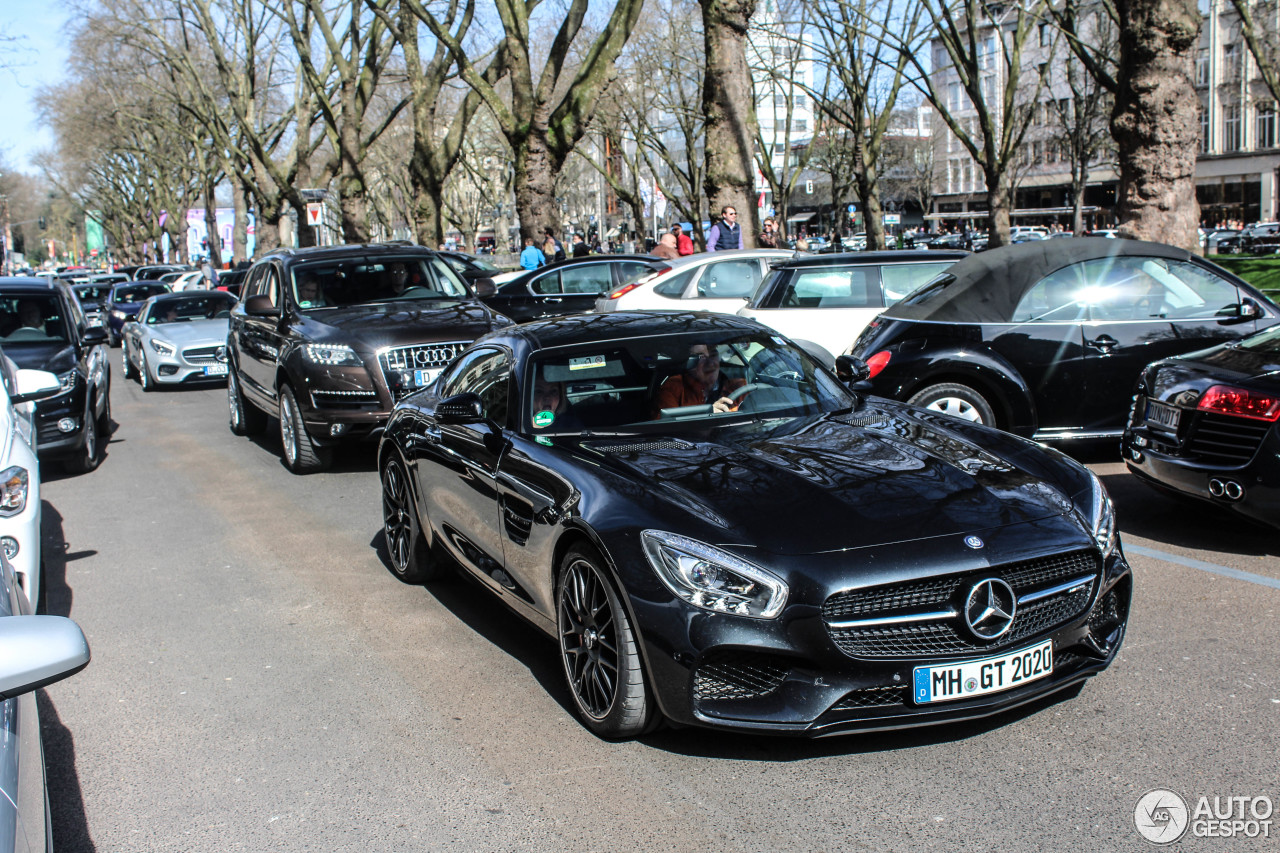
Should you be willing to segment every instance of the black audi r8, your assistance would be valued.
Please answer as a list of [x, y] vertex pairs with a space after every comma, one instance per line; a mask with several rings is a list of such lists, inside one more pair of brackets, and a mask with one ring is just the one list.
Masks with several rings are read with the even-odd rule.
[[[605, 738], [638, 735], [665, 718], [677, 724], [808, 735], [938, 723], [990, 715], [1083, 682], [1113, 661], [1125, 632], [1132, 585], [1108, 497], [1096, 476], [1063, 455], [1015, 436], [908, 405], [857, 394], [793, 343], [753, 320], [709, 313], [623, 312], [537, 321], [493, 332], [463, 351], [432, 386], [400, 401], [389, 420], [379, 451], [385, 535], [392, 570], [405, 582], [425, 582], [455, 562], [518, 613], [556, 638], [569, 690], [584, 724]], [[857, 375], [867, 368], [846, 355], [838, 366]]]
[[1157, 489], [1210, 502], [1258, 522], [1280, 527], [1280, 327], [1274, 327], [1242, 340], [1148, 365], [1138, 380], [1134, 405], [1122, 441], [1122, 454], [1130, 471]]

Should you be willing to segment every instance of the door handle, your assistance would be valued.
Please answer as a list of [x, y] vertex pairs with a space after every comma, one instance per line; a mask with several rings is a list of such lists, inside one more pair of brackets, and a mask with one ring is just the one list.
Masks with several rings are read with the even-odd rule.
[[1120, 342], [1108, 335], [1103, 334], [1088, 342], [1090, 346], [1094, 347], [1104, 354], [1108, 354]]
[[544, 299], [544, 302], [551, 304], [558, 304], [562, 302], [562, 297], [548, 297]]
[[424, 428], [423, 437], [427, 442], [435, 444], [441, 442], [441, 431], [439, 427], [433, 426], [428, 426]]

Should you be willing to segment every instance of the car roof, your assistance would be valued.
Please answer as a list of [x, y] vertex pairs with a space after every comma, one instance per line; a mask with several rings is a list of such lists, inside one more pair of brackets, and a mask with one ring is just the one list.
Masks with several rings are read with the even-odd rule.
[[[660, 259], [674, 269], [685, 266], [699, 263], [736, 258], [758, 258], [763, 257], [789, 259], [803, 254], [793, 250], [757, 248], [750, 249], [727, 250], [712, 252], [702, 252], [671, 259]], [[640, 257], [648, 258], [653, 257], [645, 255]]]
[[1084, 237], [1071, 240], [1042, 240], [1007, 246], [968, 256], [956, 262], [946, 273], [955, 279], [943, 292], [921, 304], [912, 304], [909, 297], [886, 309], [883, 315], [891, 319], [926, 320], [935, 322], [988, 323], [1008, 322], [1025, 292], [1052, 272], [1075, 263], [1123, 255], [1167, 258], [1173, 260], [1189, 260], [1194, 256], [1189, 251], [1160, 243], [1096, 237]]
[[168, 301], [180, 301], [187, 298], [193, 298], [206, 297], [211, 295], [236, 301], [236, 297], [232, 294], [223, 291], [199, 289], [200, 290], [191, 290], [161, 293], [154, 296], [150, 297], [148, 301], [153, 301], [157, 303]]
[[409, 256], [436, 255], [440, 253], [427, 247], [403, 241], [354, 244], [298, 248], [277, 248], [263, 255], [259, 261], [271, 258], [276, 258], [288, 261], [304, 261], [333, 260], [368, 254]]
[[807, 254], [798, 254], [791, 260], [774, 265], [774, 269], [788, 269], [808, 267], [819, 267], [931, 261], [954, 261], [970, 257], [971, 253], [961, 250], [886, 250], [882, 251], [832, 253], [815, 255]]
[[738, 330], [751, 331], [768, 329], [756, 321], [732, 315], [700, 311], [620, 311], [606, 314], [588, 314], [561, 316], [533, 321], [498, 331], [495, 336], [513, 335], [524, 339], [533, 350], [578, 344], [673, 334]]
[[54, 292], [58, 286], [52, 279], [41, 277], [0, 277], [0, 291], [9, 292], [48, 293]]
[[590, 263], [616, 263], [626, 261], [641, 261], [653, 264], [669, 265], [672, 261], [647, 254], [594, 254], [578, 257], [571, 257], [540, 266], [530, 270], [524, 270], [510, 280], [502, 282], [499, 287], [508, 287], [518, 283], [522, 284], [529, 278], [546, 272], [550, 270]]

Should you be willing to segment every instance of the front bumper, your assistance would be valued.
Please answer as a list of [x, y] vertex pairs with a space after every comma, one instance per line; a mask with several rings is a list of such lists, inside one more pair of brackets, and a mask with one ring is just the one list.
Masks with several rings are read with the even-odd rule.
[[[172, 355], [162, 354], [145, 343], [146, 350], [146, 365], [154, 382], [158, 384], [175, 385], [212, 382], [226, 382], [227, 362], [225, 361], [225, 348], [220, 345], [189, 347], [175, 351]], [[215, 353], [220, 347], [224, 353], [220, 360]]]
[[[790, 606], [780, 619], [768, 622], [685, 610], [683, 619], [671, 603], [658, 607], [632, 598], [639, 624], [645, 626], [644, 645], [656, 697], [665, 715], [677, 724], [814, 737], [838, 733], [905, 728], [980, 718], [997, 714], [1068, 688], [1104, 670], [1112, 662], [1123, 640], [1132, 594], [1132, 575], [1119, 546], [1096, 575], [1097, 579], [1075, 616], [1022, 635], [1014, 642], [966, 654], [857, 655], [840, 650], [819, 608]], [[1004, 691], [946, 701], [917, 704], [912, 690], [915, 667], [959, 664], [1030, 648], [1048, 640], [1053, 643], [1053, 674]], [[977, 578], [987, 571], [967, 572]]]
[[49, 459], [72, 455], [83, 448], [85, 437], [84, 421], [86, 417], [93, 417], [86, 404], [87, 385], [82, 378], [77, 378], [76, 383], [70, 391], [36, 402], [35, 423], [37, 435], [37, 452], [40, 459]]

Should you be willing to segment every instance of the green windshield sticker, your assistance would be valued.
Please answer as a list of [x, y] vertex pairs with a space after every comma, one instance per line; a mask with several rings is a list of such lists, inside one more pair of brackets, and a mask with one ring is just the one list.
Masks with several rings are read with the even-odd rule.
[[554, 413], [548, 410], [536, 412], [533, 419], [534, 426], [540, 428], [550, 426], [554, 421], [555, 417]]
[[553, 442], [549, 437], [543, 436], [536, 436], [535, 439], [536, 442], [546, 446], [553, 446]]
[[602, 355], [575, 358], [569, 359], [569, 371], [604, 368], [606, 364], [606, 357]]

